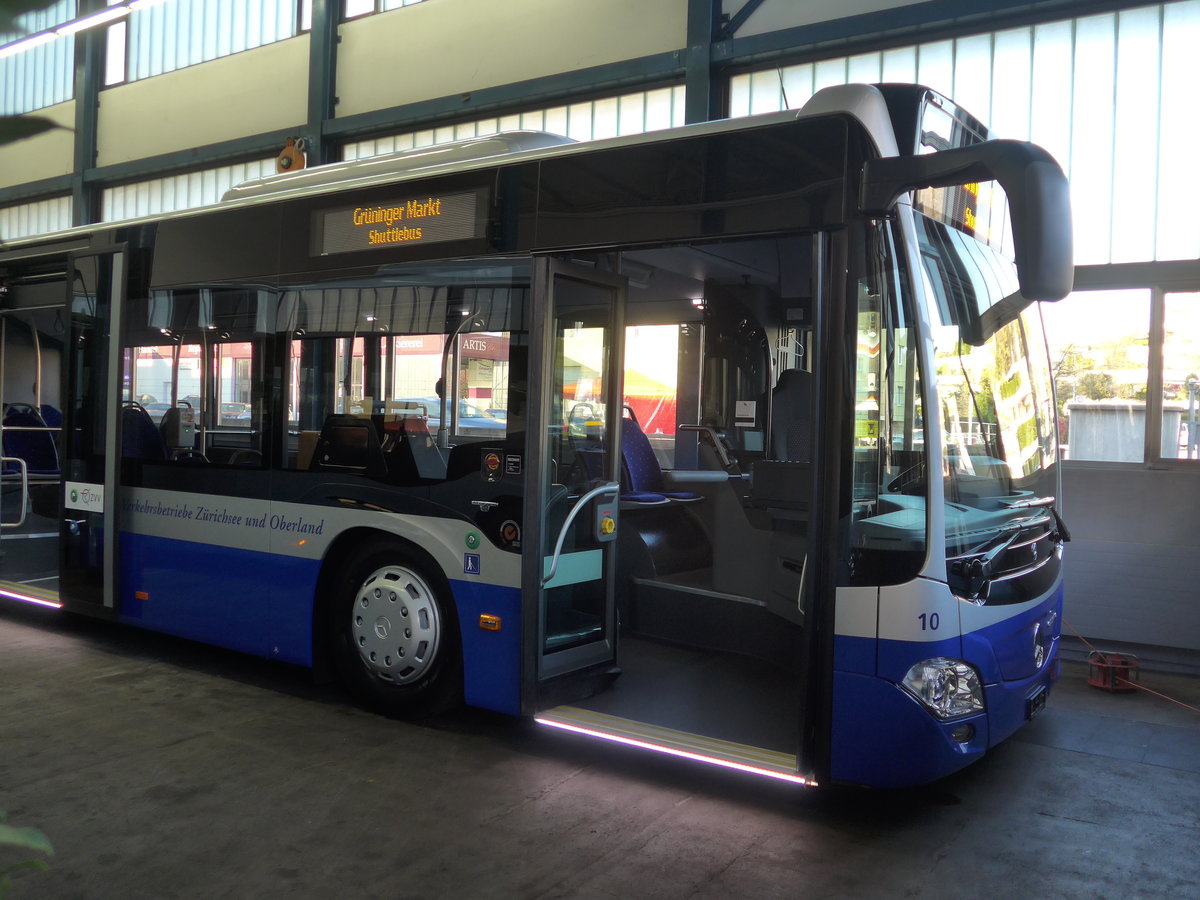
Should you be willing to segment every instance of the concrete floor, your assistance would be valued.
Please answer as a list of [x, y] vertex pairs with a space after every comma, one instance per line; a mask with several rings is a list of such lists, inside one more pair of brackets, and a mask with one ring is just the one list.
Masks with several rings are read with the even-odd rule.
[[[1147, 695], [1109, 695], [1088, 686], [1083, 665], [1069, 663], [1046, 713], [983, 762], [931, 788], [893, 793], [846, 790], [811, 791], [543, 731], [528, 723], [468, 709], [419, 724], [391, 721], [356, 709], [336, 688], [311, 686], [304, 671], [159, 636], [0, 601], [0, 806], [11, 825], [37, 825], [55, 844], [49, 872], [17, 874], [9, 898], [267, 898], [271, 897], [492, 898], [1050, 897], [1107, 898], [1198, 896], [1200, 880], [1200, 716]], [[1144, 684], [1200, 706], [1200, 678], [1146, 672]], [[15, 857], [0, 851], [0, 869]]]

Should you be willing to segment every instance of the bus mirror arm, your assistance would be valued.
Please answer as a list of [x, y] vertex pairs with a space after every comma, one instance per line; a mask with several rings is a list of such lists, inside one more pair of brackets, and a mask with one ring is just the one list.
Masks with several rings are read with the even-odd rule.
[[1027, 299], [1055, 301], [1071, 292], [1074, 281], [1071, 209], [1068, 182], [1057, 162], [1045, 150], [1031, 143], [1009, 140], [993, 140], [978, 144], [921, 155], [872, 159], [864, 164], [859, 206], [859, 213], [873, 217], [887, 217], [902, 194], [928, 187], [945, 187], [996, 180], [1008, 196], [1020, 291]]

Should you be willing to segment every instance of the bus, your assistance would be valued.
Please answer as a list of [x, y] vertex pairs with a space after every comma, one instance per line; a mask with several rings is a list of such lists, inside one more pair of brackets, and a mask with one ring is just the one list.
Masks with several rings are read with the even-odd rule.
[[2, 594], [311, 668], [381, 712], [403, 715], [469, 705], [526, 717], [542, 725], [803, 784], [911, 785], [936, 780], [981, 757], [1041, 710], [1057, 674], [1065, 528], [1059, 513], [1055, 400], [1038, 302], [1062, 298], [1073, 284], [1067, 183], [1052, 157], [1029, 143], [991, 139], [984, 125], [937, 93], [916, 85], [850, 85], [821, 90], [800, 110], [581, 144], [543, 133], [516, 131], [246, 182], [208, 208], [69, 230], [0, 247], [3, 426], [0, 568]]

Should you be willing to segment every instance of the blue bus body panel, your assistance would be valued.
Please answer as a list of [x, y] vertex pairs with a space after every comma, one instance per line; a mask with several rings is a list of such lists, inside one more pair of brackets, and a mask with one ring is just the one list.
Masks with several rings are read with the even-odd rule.
[[[1049, 690], [1057, 680], [1060, 669], [1059, 654], [1063, 589], [1061, 582], [1042, 602], [1007, 619], [969, 633], [963, 636], [963, 657], [981, 671], [985, 687], [985, 700], [991, 725], [991, 746], [997, 744], [1015, 732], [1029, 717], [1031, 697], [1041, 690]], [[1040, 637], [1045, 655], [1040, 666], [1035, 663], [1034, 648]]]
[[[126, 623], [248, 653], [304, 665], [312, 665], [311, 607], [318, 562], [228, 547], [128, 533], [120, 535], [119, 616]], [[136, 599], [136, 592], [145, 593], [147, 600]]]
[[1029, 701], [1040, 688], [1049, 691], [1060, 675], [1059, 640], [1055, 639], [1048, 655], [1047, 663], [1037, 672], [1028, 678], [985, 686], [985, 697], [990, 725], [990, 746], [994, 746], [1009, 737], [1029, 719]]
[[[835, 671], [831, 758], [831, 774], [834, 779], [885, 788], [899, 788], [933, 781], [961, 768], [982, 756], [988, 745], [988, 716], [982, 714], [948, 723], [939, 722], [920, 705], [917, 700], [897, 685], [880, 678]], [[975, 737], [964, 745], [950, 739], [951, 729], [965, 722], [975, 724]]]
[[991, 684], [1003, 681], [1022, 681], [1036, 674], [1038, 669], [1034, 661], [1034, 643], [1039, 623], [1043, 626], [1043, 633], [1057, 641], [1060, 635], [1063, 589], [1061, 584], [1039, 604], [1000, 622], [966, 633], [963, 638], [963, 657], [979, 669], [985, 683]]
[[877, 673], [880, 678], [896, 683], [901, 682], [913, 664], [924, 660], [942, 657], [956, 659], [962, 658], [962, 639], [957, 633], [950, 637], [934, 641], [878, 640], [878, 656]]
[[[843, 635], [835, 636], [834, 659], [831, 772], [834, 779], [883, 787], [902, 787], [936, 780], [960, 769], [1015, 732], [1031, 715], [1031, 699], [1042, 690], [1048, 691], [1058, 677], [1062, 590], [1061, 582], [1041, 602], [964, 635], [933, 641], [874, 640]], [[968, 661], [980, 671], [986, 708], [982, 714], [945, 721], [938, 720], [899, 684], [912, 664], [939, 656]], [[951, 739], [952, 731], [964, 722], [975, 725], [975, 735], [962, 744]], [[1039, 632], [1046, 653], [1040, 667], [1034, 663], [1034, 648]], [[977, 610], [990, 610], [992, 616], [1004, 616], [1004, 607], [972, 608], [962, 614], [966, 620]]]
[[[121, 534], [119, 611], [121, 622], [255, 655], [307, 666], [312, 666], [313, 585], [317, 582], [321, 561], [130, 533]], [[451, 581], [462, 636], [466, 702], [471, 705], [512, 714], [520, 713], [520, 590], [458, 579]], [[479, 627], [481, 614], [499, 617], [500, 629], [492, 632]], [[148, 599], [137, 600], [136, 592], [144, 593]]]
[[878, 643], [876, 639], [842, 635], [838, 635], [835, 640], [834, 651], [834, 667], [836, 671], [871, 675], [875, 674], [877, 663], [876, 656]]
[[[516, 715], [520, 713], [521, 635], [520, 590], [454, 579], [450, 584], [454, 594], [462, 638], [465, 702], [470, 705]], [[499, 630], [486, 630], [479, 625], [482, 615], [497, 616], [499, 620]]]

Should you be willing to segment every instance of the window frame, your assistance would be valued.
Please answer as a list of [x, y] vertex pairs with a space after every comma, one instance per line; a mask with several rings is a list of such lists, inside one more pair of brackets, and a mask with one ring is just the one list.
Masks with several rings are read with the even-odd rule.
[[1185, 470], [1200, 471], [1198, 461], [1163, 456], [1161, 436], [1166, 295], [1178, 293], [1200, 293], [1200, 268], [1196, 261], [1187, 260], [1122, 265], [1077, 266], [1073, 293], [1095, 292], [1113, 290], [1148, 290], [1150, 294], [1150, 315], [1146, 330], [1148, 340], [1147, 377], [1147, 394], [1143, 440], [1143, 459], [1137, 462], [1107, 460], [1065, 459], [1064, 464], [1073, 467], [1127, 468], [1132, 467], [1157, 470]]

